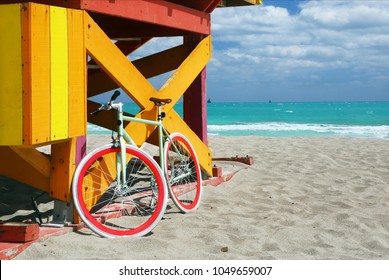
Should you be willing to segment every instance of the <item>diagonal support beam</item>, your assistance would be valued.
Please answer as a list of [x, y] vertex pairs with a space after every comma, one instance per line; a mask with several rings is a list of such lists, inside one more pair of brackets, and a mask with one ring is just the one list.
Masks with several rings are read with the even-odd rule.
[[12, 146], [14, 147], [6, 146], [0, 146], [0, 174], [37, 188], [46, 192], [49, 192], [50, 180], [50, 162], [49, 158], [43, 155], [33, 147], [29, 146], [25, 147], [21, 146]]
[[[179, 116], [173, 108], [174, 106], [197, 77], [202, 71], [208, 62], [211, 56], [211, 38], [208, 36], [200, 42], [167, 81], [158, 92], [158, 97], [163, 98], [168, 98], [173, 99], [171, 103], [164, 106], [164, 109], [167, 116], [164, 121], [164, 124], [169, 132], [181, 132], [189, 138], [199, 157], [201, 166], [208, 174], [212, 174], [212, 165], [211, 167], [212, 156], [209, 149]], [[136, 137], [138, 141], [135, 141], [138, 145], [143, 144], [149, 138], [153, 131], [150, 127], [143, 131], [143, 133], [138, 133], [138, 131], [142, 129], [141, 124], [131, 123], [126, 127], [126, 131], [131, 134], [132, 137]], [[153, 111], [153, 104], [149, 104], [145, 111], [139, 113], [137, 117], [144, 118], [146, 112], [151, 112], [146, 116], [150, 117], [154, 113], [154, 119], [156, 114]], [[130, 132], [136, 130], [136, 134]]]
[[[208, 148], [178, 115], [174, 110], [173, 107], [204, 68], [208, 62], [211, 56], [211, 41], [210, 36], [203, 39], [194, 49], [181, 64], [158, 92], [154, 88], [142, 74], [111, 41], [93, 20], [92, 18], [87, 15], [85, 17], [85, 29], [86, 35], [85, 42], [87, 51], [97, 64], [107, 73], [109, 77], [131, 97], [142, 110], [136, 117], [147, 119], [156, 119], [156, 111], [153, 103], [149, 101], [149, 97], [172, 98], [172, 103], [165, 105], [166, 116], [165, 121], [167, 129], [170, 133], [178, 131], [182, 131], [190, 140], [199, 156], [200, 165], [208, 174], [212, 174], [211, 161], [211, 153]], [[150, 138], [156, 128], [154, 127], [132, 122], [125, 129], [132, 137], [136, 144], [140, 146]]]
[[211, 38], [212, 37], [208, 36], [201, 41], [168, 80], [161, 88], [158, 93], [161, 98], [172, 98], [172, 103], [166, 105], [164, 109], [168, 112], [173, 108], [176, 103], [181, 97], [204, 68], [210, 59], [211, 57]]
[[127, 58], [116, 45], [111, 42], [111, 41], [101, 29], [88, 14], [85, 13], [84, 23], [85, 27], [85, 44], [88, 53], [93, 59], [109, 76], [116, 84], [120, 87], [143, 109], [149, 102], [147, 96], [155, 95], [156, 91], [150, 83], [136, 68]]
[[[177, 69], [180, 65], [190, 53], [192, 49], [188, 45], [184, 44], [134, 61], [133, 60], [133, 65], [139, 70], [146, 79], [160, 75]], [[106, 73], [105, 71], [94, 71], [88, 74], [88, 98], [117, 88], [118, 86]]]

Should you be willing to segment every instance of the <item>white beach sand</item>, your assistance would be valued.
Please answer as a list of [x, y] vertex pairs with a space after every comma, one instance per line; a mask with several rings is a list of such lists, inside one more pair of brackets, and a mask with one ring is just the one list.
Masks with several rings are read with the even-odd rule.
[[[214, 157], [253, 156], [256, 164], [248, 166], [237, 163], [214, 163], [223, 166], [225, 171], [242, 169], [230, 180], [215, 187], [205, 185], [202, 203], [196, 212], [184, 215], [179, 213], [173, 205], [160, 223], [149, 236], [131, 239], [104, 239], [86, 229], [35, 243], [15, 259], [289, 259], [389, 259], [389, 140], [311, 137], [307, 138], [222, 137], [210, 136], [210, 145]], [[105, 141], [101, 136], [91, 136], [88, 143], [93, 146]]]

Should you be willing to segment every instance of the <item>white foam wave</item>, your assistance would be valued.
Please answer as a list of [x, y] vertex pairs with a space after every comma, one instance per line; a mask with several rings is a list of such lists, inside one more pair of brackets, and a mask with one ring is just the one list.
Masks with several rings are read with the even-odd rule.
[[389, 126], [384, 125], [378, 126], [341, 125], [331, 124], [303, 124], [281, 123], [252, 123], [248, 124], [220, 125], [208, 125], [209, 133], [241, 131], [262, 132], [270, 132], [274, 133], [279, 132], [303, 132], [313, 132], [317, 134], [336, 135], [358, 137], [363, 137], [380, 138], [389, 139]]
[[[339, 125], [333, 124], [299, 124], [275, 122], [265, 122], [263, 123], [245, 123], [230, 125], [208, 125], [208, 131], [209, 135], [238, 134], [243, 131], [245, 134], [262, 135], [266, 135], [270, 134], [274, 136], [280, 135], [281, 136], [287, 136], [292, 135], [296, 136], [303, 135], [332, 135], [358, 137], [389, 139], [389, 126], [386, 125], [376, 126]], [[92, 124], [88, 124], [88, 133], [95, 134], [108, 134], [112, 131]]]

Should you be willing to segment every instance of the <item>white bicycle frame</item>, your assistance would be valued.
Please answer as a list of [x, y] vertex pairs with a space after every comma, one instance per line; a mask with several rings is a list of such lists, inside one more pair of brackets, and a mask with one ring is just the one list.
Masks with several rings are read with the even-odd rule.
[[[123, 121], [130, 121], [156, 126], [158, 129], [159, 147], [159, 151], [160, 165], [162, 172], [167, 180], [166, 173], [165, 175], [166, 162], [164, 156], [163, 146], [164, 138], [169, 140], [172, 144], [175, 150], [178, 151], [178, 150], [174, 143], [172, 142], [168, 132], [167, 132], [162, 123], [162, 113], [161, 106], [157, 106], [158, 108], [158, 120], [156, 121], [142, 119], [123, 115], [123, 103], [120, 102], [116, 103], [111, 103], [110, 106], [117, 110], [118, 130], [118, 139], [121, 151], [120, 158], [116, 157], [117, 175], [120, 171], [122, 175], [123, 184], [127, 180], [126, 176], [126, 155], [125, 142], [135, 146], [137, 145], [123, 127]], [[183, 174], [180, 176], [173, 178], [173, 183], [190, 174], [189, 172]], [[117, 179], [118, 186], [122, 185], [120, 181], [120, 175]], [[181, 157], [180, 153], [177, 154]]]

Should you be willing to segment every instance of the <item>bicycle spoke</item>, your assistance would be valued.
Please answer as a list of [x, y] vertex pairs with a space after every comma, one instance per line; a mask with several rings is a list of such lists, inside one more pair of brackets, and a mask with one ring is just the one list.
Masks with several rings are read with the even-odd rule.
[[201, 173], [196, 154], [194, 152], [193, 148], [185, 137], [179, 133], [171, 134], [171, 140], [167, 141], [164, 149], [166, 160], [166, 166], [165, 170], [169, 185], [169, 192], [172, 199], [176, 206], [184, 213], [185, 213], [195, 210], [199, 205], [202, 190], [201, 181]]
[[[96, 156], [90, 155], [84, 164], [86, 166], [80, 169], [76, 186], [77, 191], [73, 191], [77, 208], [83, 221], [93, 230], [103, 236], [111, 237], [120, 236], [142, 235], [150, 231], [158, 222], [162, 218], [166, 205], [166, 186], [159, 167], [151, 158], [138, 149], [127, 147], [126, 150], [128, 161], [125, 168], [127, 181], [118, 185], [116, 170], [116, 156], [120, 152], [119, 148], [114, 148], [110, 147], [95, 152]], [[123, 175], [119, 172], [119, 176]]]

